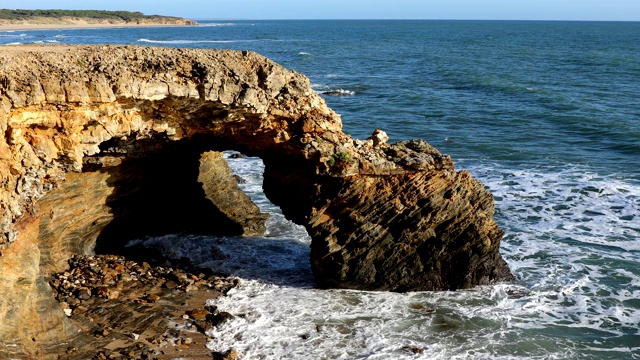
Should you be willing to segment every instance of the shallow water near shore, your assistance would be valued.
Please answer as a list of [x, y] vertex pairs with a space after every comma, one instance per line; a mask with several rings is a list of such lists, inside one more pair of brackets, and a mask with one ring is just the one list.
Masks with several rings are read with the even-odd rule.
[[244, 189], [263, 210], [272, 214], [266, 235], [259, 238], [220, 238], [174, 235], [144, 240], [147, 246], [162, 248], [167, 256], [190, 256], [195, 263], [240, 277], [243, 283], [215, 305], [237, 317], [213, 334], [209, 346], [215, 350], [235, 348], [248, 359], [447, 359], [451, 358], [602, 359], [639, 359], [640, 355], [640, 111], [640, 23], [424, 21], [217, 21], [199, 27], [167, 28], [101, 29], [0, 32], [0, 43], [115, 43], [183, 47], [209, 47], [254, 50], [310, 77], [312, 85], [343, 118], [345, 132], [364, 139], [377, 127], [389, 132], [392, 141], [422, 138], [453, 158], [458, 170], [467, 169], [484, 183], [496, 197], [496, 220], [506, 234], [500, 250], [518, 279], [515, 283], [451, 292], [386, 293], [315, 289], [308, 260], [310, 240], [303, 229], [288, 222], [261, 192], [262, 163], [256, 158], [228, 159], [236, 174], [247, 180]]
[[503, 254], [519, 280], [513, 283], [452, 292], [432, 292], [394, 293], [315, 289], [308, 258], [310, 240], [302, 228], [287, 221], [261, 192], [262, 162], [256, 158], [228, 159], [235, 173], [247, 181], [242, 187], [264, 211], [272, 214], [265, 238], [225, 238], [173, 235], [145, 240], [146, 246], [160, 249], [169, 257], [190, 257], [196, 264], [240, 277], [244, 281], [226, 297], [212, 302], [220, 309], [236, 315], [235, 319], [209, 334], [214, 339], [208, 344], [211, 349], [221, 351], [232, 346], [249, 358], [276, 359], [361, 359], [537, 358], [544, 359], [637, 358], [640, 353], [638, 326], [640, 322], [640, 267], [637, 261], [638, 251], [637, 228], [625, 225], [625, 219], [640, 212], [640, 186], [573, 173], [512, 172], [505, 169], [478, 170], [477, 175], [493, 190], [500, 211], [496, 217], [508, 234], [503, 241]]

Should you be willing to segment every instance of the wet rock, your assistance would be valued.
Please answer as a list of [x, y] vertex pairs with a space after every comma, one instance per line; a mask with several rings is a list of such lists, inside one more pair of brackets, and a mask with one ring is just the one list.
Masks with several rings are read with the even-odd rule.
[[157, 294], [150, 294], [146, 296], [145, 299], [151, 302], [155, 302], [161, 299], [161, 296]]
[[86, 313], [89, 310], [88, 307], [80, 305], [77, 305], [73, 310], [73, 314], [77, 315], [81, 315]]
[[[214, 298], [223, 294], [216, 289], [227, 291], [235, 285], [233, 279], [217, 277], [200, 271], [196, 273], [176, 268], [155, 267], [127, 260], [123, 257], [110, 255], [98, 255], [94, 256], [74, 256], [69, 261], [69, 268], [64, 272], [53, 274], [49, 284], [57, 284], [56, 298], [69, 300], [60, 306], [68, 308], [68, 316], [89, 329], [94, 340], [105, 346], [115, 340], [121, 340], [124, 347], [107, 350], [97, 349], [91, 356], [82, 351], [78, 352], [76, 358], [100, 358], [104, 356], [115, 359], [155, 359], [161, 351], [170, 352], [173, 348], [209, 354], [209, 350], [204, 347], [206, 340], [200, 340], [196, 349], [194, 341], [190, 338], [194, 331], [204, 332], [215, 328], [208, 317], [212, 316], [209, 310], [216, 312], [215, 306], [191, 307], [187, 291], [191, 283], [201, 283], [203, 287], [212, 289], [206, 291], [206, 298]], [[121, 294], [117, 297], [104, 296], [110, 288], [102, 285], [104, 278], [114, 271], [130, 274], [146, 274], [137, 281], [119, 282], [111, 290], [116, 290]], [[163, 289], [159, 280], [172, 278], [182, 282], [173, 289]], [[87, 291], [96, 295], [81, 301], [76, 295]], [[183, 321], [181, 328], [167, 331], [167, 323], [177, 323]], [[159, 332], [158, 336], [148, 336], [154, 332]], [[101, 268], [99, 272], [92, 271], [97, 267]]]
[[223, 353], [221, 352], [214, 352], [213, 355], [213, 359], [216, 360], [238, 360], [241, 358], [240, 357], [236, 350], [232, 348]]
[[425, 349], [423, 348], [413, 346], [409, 345], [407, 345], [401, 348], [407, 352], [414, 354], [420, 354], [424, 353]]
[[163, 284], [163, 288], [164, 287], [171, 290], [174, 289], [175, 289], [180, 285], [174, 281], [170, 280], [168, 280]]
[[427, 314], [434, 313], [435, 311], [434, 309], [428, 308], [422, 305], [415, 305], [414, 308], [419, 311]]
[[164, 277], [167, 279], [172, 282], [176, 284], [176, 286], [181, 286], [187, 284], [189, 280], [184, 272], [179, 271], [175, 270], [177, 271], [172, 271]]
[[[131, 274], [143, 268], [137, 262], [128, 261], [123, 257], [111, 255], [97, 255], [95, 256], [74, 256], [69, 261], [69, 270], [61, 273], [54, 274], [49, 284], [55, 289], [56, 297], [59, 301], [66, 300], [67, 305], [77, 309], [82, 308], [80, 304], [91, 300], [93, 294], [102, 299], [110, 300], [119, 298], [122, 293], [130, 293], [134, 295], [134, 300], [140, 302], [154, 302], [161, 299], [162, 295], [158, 293], [139, 293], [130, 291], [143, 284], [161, 287], [170, 290], [185, 292], [192, 286], [191, 290], [197, 290], [195, 284], [223, 293], [228, 291], [238, 284], [237, 279], [229, 278], [221, 278], [215, 275], [195, 274], [178, 269], [148, 266], [144, 277], [139, 278], [135, 281], [113, 281], [114, 286], [105, 286], [104, 283], [111, 283], [113, 271]], [[96, 274], [92, 269], [99, 264], [101, 270]]]
[[206, 316], [207, 321], [211, 323], [214, 326], [218, 326], [223, 324], [235, 318], [233, 315], [227, 312], [218, 312], [214, 314], [210, 314]]
[[113, 287], [99, 287], [96, 292], [99, 297], [107, 299], [116, 299], [120, 296], [120, 291]]
[[80, 300], [87, 300], [91, 298], [91, 293], [89, 289], [80, 289], [76, 291], [75, 296]]
[[108, 330], [104, 329], [100, 329], [95, 331], [94, 332], [94, 336], [99, 337], [105, 337], [109, 335], [111, 333]]
[[196, 320], [200, 320], [203, 319], [209, 315], [210, 314], [209, 311], [202, 309], [194, 309], [189, 311], [188, 310], [187, 315], [191, 318]]

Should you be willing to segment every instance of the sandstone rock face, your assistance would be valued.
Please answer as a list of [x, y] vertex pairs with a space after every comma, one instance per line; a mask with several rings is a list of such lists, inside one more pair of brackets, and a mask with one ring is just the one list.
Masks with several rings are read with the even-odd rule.
[[[372, 148], [371, 143], [354, 142], [354, 147], [347, 146], [346, 151], [335, 154], [327, 171], [341, 176], [319, 176], [312, 182], [302, 180], [306, 175], [302, 163], [295, 167], [266, 167], [264, 190], [294, 221], [305, 224], [312, 238], [311, 257], [312, 268], [320, 285], [330, 287], [401, 291], [418, 290], [453, 290], [510, 279], [511, 275], [507, 265], [499, 254], [499, 246], [503, 233], [492, 219], [494, 211], [493, 198], [480, 182], [465, 171], [455, 172], [452, 160], [421, 140], [406, 142]], [[316, 151], [320, 151], [313, 140], [309, 145]]]
[[50, 26], [61, 25], [76, 25], [80, 26], [87, 25], [147, 25], [186, 26], [198, 25], [197, 22], [184, 18], [164, 16], [150, 16], [134, 20], [128, 21], [121, 19], [78, 18], [78, 17], [34, 17], [20, 20], [16, 19], [0, 19], [0, 25], [46, 25]]
[[[231, 149], [262, 158], [265, 164], [265, 193], [290, 219], [305, 226], [313, 239], [311, 264], [320, 286], [400, 291], [457, 289], [511, 279], [510, 271], [498, 252], [502, 233], [493, 220], [493, 196], [465, 171], [456, 172], [452, 160], [420, 140], [387, 145], [388, 135], [378, 130], [367, 140], [356, 140], [341, 131], [341, 120], [310, 87], [308, 79], [252, 52], [117, 46], [4, 47], [0, 57], [0, 161], [0, 291], [0, 338], [6, 349], [32, 355], [48, 343], [62, 340], [78, 329], [55, 304], [44, 277], [61, 269], [72, 254], [125, 253], [124, 244], [137, 237], [179, 232], [249, 235], [263, 232], [265, 218], [239, 189], [219, 151]], [[46, 307], [46, 314], [35, 311]]]
[[268, 217], [268, 214], [262, 214], [259, 209], [239, 187], [236, 179], [233, 175], [232, 171], [220, 152], [207, 152], [201, 155], [200, 164], [200, 171], [198, 180], [202, 185], [208, 199], [227, 217], [241, 226], [243, 235], [261, 235], [266, 231], [265, 222]]

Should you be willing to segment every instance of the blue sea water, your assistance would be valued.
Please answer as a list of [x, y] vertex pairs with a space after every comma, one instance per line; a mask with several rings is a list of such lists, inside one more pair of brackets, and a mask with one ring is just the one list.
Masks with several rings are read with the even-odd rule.
[[[198, 263], [242, 277], [244, 284], [217, 303], [220, 308], [240, 316], [213, 334], [209, 347], [220, 351], [233, 346], [247, 358], [270, 359], [447, 359], [451, 358], [596, 359], [640, 359], [640, 23], [485, 21], [206, 21], [195, 27], [86, 29], [0, 32], [0, 43], [119, 43], [140, 45], [254, 50], [309, 77], [315, 90], [323, 95], [329, 106], [342, 115], [345, 132], [364, 139], [376, 128], [385, 129], [393, 141], [422, 138], [453, 158], [458, 169], [467, 169], [486, 184], [496, 198], [496, 220], [506, 233], [500, 250], [519, 280], [513, 283], [452, 292], [420, 292], [403, 294], [314, 289], [308, 262], [308, 238], [303, 229], [287, 222], [261, 192], [261, 163], [258, 158], [229, 159], [236, 173], [248, 180], [244, 190], [271, 216], [268, 233], [262, 238], [217, 238], [177, 235], [141, 240], [149, 246], [161, 248], [169, 256], [190, 256]], [[227, 258], [209, 258], [207, 248], [226, 254]]]

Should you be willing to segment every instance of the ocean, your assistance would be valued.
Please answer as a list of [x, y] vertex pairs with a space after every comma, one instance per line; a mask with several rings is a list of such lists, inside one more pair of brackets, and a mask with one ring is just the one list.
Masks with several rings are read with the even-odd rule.
[[253, 50], [309, 77], [313, 87], [342, 118], [345, 132], [364, 140], [376, 127], [387, 131], [392, 142], [420, 137], [453, 158], [458, 170], [467, 169], [484, 183], [496, 197], [496, 220], [506, 234], [500, 250], [517, 278], [516, 282], [459, 291], [395, 293], [315, 289], [308, 259], [310, 241], [304, 229], [287, 221], [262, 193], [262, 162], [255, 158], [229, 159], [235, 173], [247, 181], [242, 186], [263, 210], [272, 214], [264, 237], [220, 238], [178, 234], [136, 241], [161, 250], [170, 257], [190, 256], [195, 263], [242, 278], [242, 284], [214, 304], [236, 317], [212, 334], [211, 350], [234, 348], [247, 359], [640, 359], [640, 23], [484, 21], [255, 21], [203, 21], [196, 27], [84, 29], [0, 32], [0, 43], [114, 43], [159, 46]]

